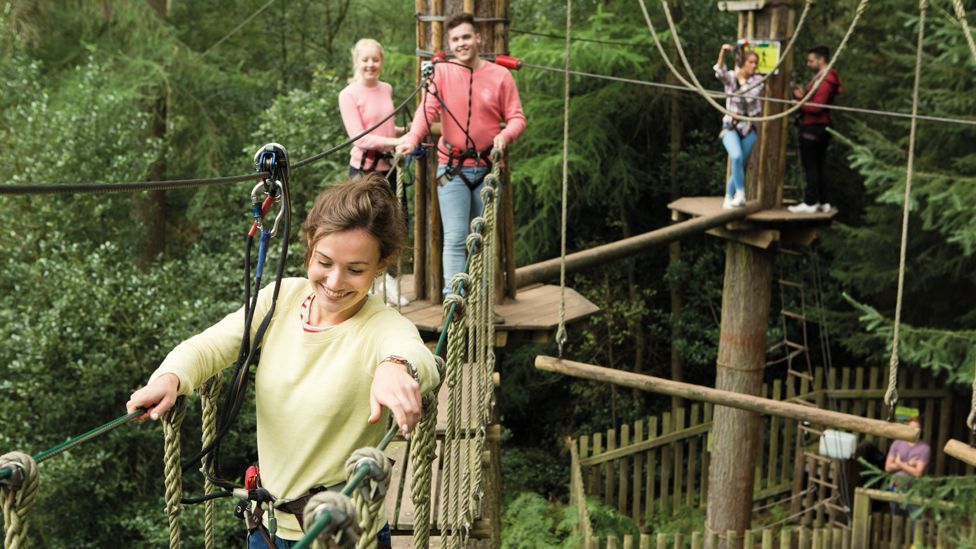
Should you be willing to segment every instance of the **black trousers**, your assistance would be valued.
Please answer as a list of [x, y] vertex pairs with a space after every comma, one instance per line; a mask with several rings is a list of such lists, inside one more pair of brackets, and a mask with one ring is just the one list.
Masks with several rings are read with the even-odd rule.
[[828, 203], [829, 181], [826, 172], [827, 151], [830, 135], [827, 131], [827, 126], [823, 124], [803, 125], [798, 126], [799, 136], [799, 148], [801, 160], [806, 176], [806, 189], [804, 199], [805, 204]]

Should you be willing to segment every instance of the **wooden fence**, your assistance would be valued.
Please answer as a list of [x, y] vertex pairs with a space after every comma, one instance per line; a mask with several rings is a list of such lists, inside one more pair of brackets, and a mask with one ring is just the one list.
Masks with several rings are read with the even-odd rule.
[[[707, 500], [709, 457], [709, 434], [712, 424], [712, 405], [692, 404], [657, 416], [648, 417], [598, 433], [579, 437], [574, 448], [579, 467], [579, 482], [584, 492], [619, 510], [640, 525], [654, 515], [676, 511], [683, 506], [704, 507]], [[815, 529], [829, 524], [848, 523], [837, 519], [844, 502], [850, 505], [851, 493], [842, 494], [837, 464], [825, 466], [816, 452], [817, 438], [802, 435], [812, 430], [794, 421], [770, 416], [762, 416], [761, 442], [756, 446], [754, 497], [754, 509], [758, 511], [780, 504], [794, 513], [810, 510], [803, 522]], [[812, 376], [777, 379], [763, 386], [763, 397], [780, 400], [804, 400], [818, 406], [880, 420], [884, 413], [882, 368], [857, 368], [833, 368], [828, 376], [819, 367]], [[947, 460], [942, 448], [946, 440], [953, 436], [964, 438], [958, 400], [934, 375], [916, 372], [900, 379], [901, 403], [920, 409], [923, 421], [922, 436], [932, 447], [933, 459], [929, 474], [971, 474], [973, 468], [953, 459]], [[885, 453], [888, 441], [869, 438]], [[829, 501], [833, 506], [817, 505]]]
[[[726, 539], [733, 544], [751, 549], [757, 547], [764, 549], [782, 548], [805, 549], [851, 549], [851, 531], [838, 528], [822, 528], [818, 529], [800, 528], [774, 529], [750, 530], [741, 535], [729, 531]], [[584, 549], [703, 549], [718, 546], [718, 535], [714, 532], [707, 533], [694, 532], [689, 534], [677, 533], [661, 533], [654, 535], [643, 534], [637, 537], [630, 535], [592, 538], [584, 543]]]
[[[853, 512], [852, 549], [903, 549], [927, 547], [937, 548], [952, 547], [950, 540], [945, 539], [944, 525], [937, 521], [930, 511], [914, 521], [908, 516], [896, 514], [884, 508], [891, 504], [900, 505], [924, 504], [930, 506], [952, 507], [951, 503], [928, 500], [906, 500], [905, 496], [894, 492], [874, 489], [857, 488], [855, 491]], [[976, 544], [976, 529], [970, 528], [970, 535], [971, 547]], [[954, 525], [961, 530], [972, 525]], [[883, 510], [879, 510], [875, 502], [882, 502]]]

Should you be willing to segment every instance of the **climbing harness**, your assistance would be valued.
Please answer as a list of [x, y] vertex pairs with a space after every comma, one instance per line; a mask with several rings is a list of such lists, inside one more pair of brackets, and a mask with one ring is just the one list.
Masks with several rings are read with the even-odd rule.
[[491, 147], [479, 152], [472, 147], [459, 151], [445, 140], [445, 144], [447, 148], [447, 155], [448, 159], [442, 179], [446, 182], [456, 177], [460, 178], [468, 188], [472, 191], [476, 190], [481, 184], [484, 176], [472, 178], [467, 175], [462, 171], [465, 161], [475, 159], [479, 167], [483, 164], [490, 168], [492, 166], [491, 151]]

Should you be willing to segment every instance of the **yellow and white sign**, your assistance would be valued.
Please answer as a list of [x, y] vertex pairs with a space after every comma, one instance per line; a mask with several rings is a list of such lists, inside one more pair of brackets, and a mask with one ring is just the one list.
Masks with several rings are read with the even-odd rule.
[[749, 41], [746, 49], [755, 52], [758, 56], [757, 72], [764, 74], [768, 74], [774, 70], [779, 62], [781, 50], [781, 41], [757, 40], [755, 41]]

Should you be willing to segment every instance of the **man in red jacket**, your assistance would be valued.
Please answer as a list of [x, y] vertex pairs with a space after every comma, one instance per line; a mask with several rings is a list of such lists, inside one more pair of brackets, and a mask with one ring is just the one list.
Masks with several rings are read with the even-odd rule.
[[[800, 155], [807, 182], [803, 203], [788, 208], [792, 213], [830, 212], [831, 208], [828, 199], [828, 180], [825, 169], [829, 139], [827, 128], [831, 121], [830, 109], [822, 107], [832, 103], [836, 94], [841, 93], [841, 82], [836, 69], [830, 69], [808, 103], [800, 108], [800, 116], [798, 122]], [[805, 88], [795, 85], [792, 92], [797, 100], [802, 99], [817, 82], [827, 67], [830, 53], [828, 46], [818, 45], [809, 49], [807, 53], [807, 67], [816, 73]]]

